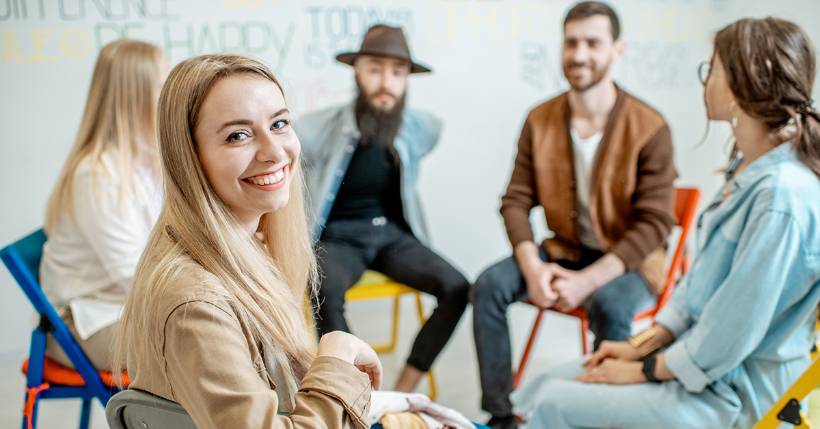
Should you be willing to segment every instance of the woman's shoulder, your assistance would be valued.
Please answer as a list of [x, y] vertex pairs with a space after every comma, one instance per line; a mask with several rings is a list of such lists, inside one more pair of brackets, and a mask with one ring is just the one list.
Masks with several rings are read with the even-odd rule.
[[101, 152], [99, 155], [89, 154], [85, 155], [77, 164], [74, 173], [74, 178], [79, 179], [89, 177], [93, 178], [104, 177], [117, 180], [116, 157], [116, 153], [114, 149]]
[[94, 197], [95, 198], [104, 198], [109, 201], [116, 198], [120, 193], [121, 178], [115, 164], [114, 155], [106, 152], [102, 154], [97, 158], [89, 154], [79, 161], [74, 170], [72, 175], [75, 199], [75, 203], [82, 203], [84, 198]]
[[[76, 165], [73, 172], [73, 178], [77, 183], [88, 182], [93, 182], [97, 185], [114, 185], [118, 186], [123, 179], [123, 165], [119, 155], [120, 152], [115, 148], [109, 148], [98, 154], [86, 154]], [[136, 180], [149, 179], [153, 182], [158, 180], [150, 174], [150, 168], [147, 163], [149, 161], [139, 161], [135, 159], [130, 164], [134, 170], [128, 173], [128, 177], [132, 177]], [[141, 174], [146, 170], [149, 174]]]
[[781, 164], [763, 187], [761, 191], [766, 197], [771, 209], [791, 213], [818, 216], [820, 207], [817, 202], [820, 201], [820, 179], [801, 162], [799, 163]]
[[817, 201], [820, 201], [820, 178], [800, 160], [795, 152], [789, 148], [785, 147], [774, 149], [779, 153], [773, 154], [772, 159], [765, 163], [754, 176], [751, 185], [751, 193], [760, 208], [788, 213], [806, 211], [804, 215], [819, 216]]
[[195, 303], [204, 303], [232, 314], [228, 293], [220, 279], [189, 258], [180, 261], [173, 283], [173, 287], [164, 288], [162, 302], [166, 303], [164, 310], [165, 316], [169, 317], [172, 312], [186, 304]]
[[767, 165], [765, 170], [756, 179], [752, 184], [748, 193], [750, 205], [750, 219], [764, 220], [775, 216], [788, 222], [792, 222], [802, 236], [807, 240], [813, 241], [815, 245], [820, 245], [820, 237], [817, 233], [820, 229], [820, 178], [800, 160], [795, 153], [786, 153], [780, 161]]
[[157, 307], [159, 319], [164, 321], [176, 310], [188, 304], [197, 302], [209, 304], [216, 309], [231, 312], [229, 304], [230, 300], [227, 291], [219, 277], [207, 270], [169, 240], [165, 238], [160, 241], [157, 250], [151, 253], [155, 256], [147, 258], [145, 263], [156, 267], [156, 272], [151, 276], [149, 281], [159, 282], [163, 286], [154, 289], [156, 294], [152, 299], [161, 304]]

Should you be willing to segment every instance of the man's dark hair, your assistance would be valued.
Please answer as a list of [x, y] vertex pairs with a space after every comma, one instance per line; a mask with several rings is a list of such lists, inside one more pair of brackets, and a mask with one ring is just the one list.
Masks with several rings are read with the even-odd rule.
[[564, 28], [570, 21], [581, 20], [597, 15], [602, 15], [609, 18], [613, 40], [618, 40], [620, 36], [620, 24], [619, 19], [615, 11], [608, 5], [604, 3], [596, 1], [584, 1], [573, 6], [568, 12], [563, 23]]

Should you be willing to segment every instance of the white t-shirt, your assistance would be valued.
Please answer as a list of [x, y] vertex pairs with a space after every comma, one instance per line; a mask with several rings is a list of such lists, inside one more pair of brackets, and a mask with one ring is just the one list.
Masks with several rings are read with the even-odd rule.
[[601, 250], [601, 246], [596, 237], [591, 220], [589, 208], [589, 203], [591, 192], [591, 172], [595, 158], [602, 136], [602, 132], [599, 132], [585, 139], [580, 137], [574, 129], [570, 129], [570, 133], [572, 142], [576, 187], [579, 237], [582, 244], [587, 247], [592, 249]]
[[120, 174], [111, 152], [102, 155], [102, 160], [107, 172], [95, 171], [88, 160], [81, 162], [75, 173], [73, 198], [74, 218], [59, 223], [49, 235], [44, 247], [40, 271], [41, 284], [51, 303], [62, 313], [66, 307], [70, 308], [75, 327], [83, 341], [104, 328], [118, 321], [139, 260], [162, 207], [163, 196], [161, 187], [147, 170], [138, 171], [133, 180], [134, 194], [120, 200]]

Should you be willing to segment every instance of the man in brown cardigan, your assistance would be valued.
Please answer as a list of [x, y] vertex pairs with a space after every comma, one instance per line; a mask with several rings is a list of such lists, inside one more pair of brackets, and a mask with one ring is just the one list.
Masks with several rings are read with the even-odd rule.
[[[483, 394], [481, 406], [493, 416], [488, 425], [494, 428], [515, 428], [509, 396], [512, 389], [511, 353], [506, 310], [511, 303], [528, 299], [541, 307], [569, 311], [583, 305], [588, 311], [596, 347], [604, 340], [626, 340], [630, 334], [631, 320], [660, 288], [663, 276], [665, 242], [673, 224], [673, 182], [676, 177], [670, 131], [661, 114], [613, 84], [611, 65], [623, 55], [618, 17], [608, 5], [587, 1], [573, 7], [564, 20], [563, 71], [572, 89], [535, 107], [527, 117], [519, 139], [513, 172], [500, 209], [514, 253], [481, 273], [473, 289], [474, 329]], [[554, 235], [539, 246], [534, 242], [529, 216], [531, 208], [543, 206], [547, 223]]]

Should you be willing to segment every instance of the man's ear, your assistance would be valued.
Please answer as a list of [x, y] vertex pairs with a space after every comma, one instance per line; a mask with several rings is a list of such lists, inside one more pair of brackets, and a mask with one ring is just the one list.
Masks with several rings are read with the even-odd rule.
[[619, 37], [618, 39], [614, 41], [613, 47], [615, 55], [615, 59], [619, 60], [624, 57], [626, 45], [625, 44], [623, 37]]

